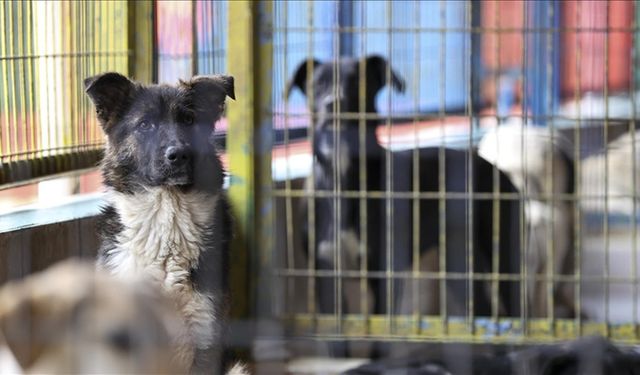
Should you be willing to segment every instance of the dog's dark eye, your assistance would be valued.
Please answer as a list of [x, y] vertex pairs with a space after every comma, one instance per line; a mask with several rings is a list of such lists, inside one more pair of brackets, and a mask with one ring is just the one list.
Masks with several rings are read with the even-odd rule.
[[140, 123], [139, 121], [137, 128], [142, 131], [147, 131], [152, 130], [155, 126], [155, 125], [147, 121], [141, 121]]

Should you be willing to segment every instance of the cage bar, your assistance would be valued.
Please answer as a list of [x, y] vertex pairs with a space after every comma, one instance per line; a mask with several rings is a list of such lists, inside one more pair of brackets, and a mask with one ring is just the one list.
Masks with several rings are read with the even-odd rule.
[[128, 49], [131, 53], [128, 66], [128, 72], [129, 76], [138, 81], [149, 83], [157, 81], [157, 68], [155, 62], [155, 23], [155, 2], [147, 0], [143, 1], [127, 0], [128, 24]]
[[[235, 255], [232, 259], [232, 269], [239, 271], [252, 270], [244, 274], [237, 272], [231, 275], [232, 293], [240, 298], [234, 304], [233, 316], [244, 317], [252, 314], [257, 317], [264, 316], [272, 310], [269, 285], [272, 256], [272, 231], [273, 220], [271, 188], [271, 141], [272, 121], [268, 114], [271, 107], [271, 96], [266, 94], [271, 86], [272, 53], [271, 26], [273, 3], [269, 1], [257, 3], [250, 1], [233, 1], [228, 4], [228, 34], [230, 39], [228, 43], [228, 60], [229, 74], [235, 77], [235, 92], [238, 100], [228, 105], [228, 117], [227, 150], [230, 156], [229, 167], [233, 172], [229, 186], [229, 194], [236, 223], [236, 233], [232, 246]], [[258, 274], [250, 279], [246, 276]], [[248, 299], [240, 299], [243, 295]]]
[[[127, 3], [123, 1], [95, 2], [43, 2], [3, 2], [0, 16], [4, 31], [0, 51], [0, 64], [2, 71], [2, 108], [0, 115], [1, 148], [0, 153], [0, 190], [44, 178], [56, 174], [94, 168], [101, 157], [103, 139], [102, 134], [89, 110], [88, 99], [84, 96], [83, 78], [109, 70], [125, 72], [129, 53], [126, 41], [127, 19]], [[57, 22], [54, 17], [70, 19], [68, 23]], [[152, 3], [135, 2], [139, 7]]]

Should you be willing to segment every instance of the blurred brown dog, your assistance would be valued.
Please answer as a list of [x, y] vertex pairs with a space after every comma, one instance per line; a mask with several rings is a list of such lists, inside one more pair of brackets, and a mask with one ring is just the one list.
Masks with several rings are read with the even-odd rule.
[[194, 349], [187, 340], [186, 328], [173, 304], [143, 281], [125, 284], [90, 264], [78, 261], [65, 261], [21, 281], [10, 282], [0, 290], [0, 335], [25, 373], [186, 373], [191, 365]]

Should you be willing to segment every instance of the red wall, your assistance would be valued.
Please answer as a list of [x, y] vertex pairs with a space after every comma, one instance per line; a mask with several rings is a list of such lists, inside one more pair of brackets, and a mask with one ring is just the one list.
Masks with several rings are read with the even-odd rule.
[[[482, 37], [482, 59], [484, 68], [493, 71], [522, 66], [522, 54], [523, 38], [522, 29], [524, 25], [523, 10], [524, 1], [518, 0], [513, 1], [489, 0], [482, 2], [481, 15], [481, 23], [484, 30]], [[491, 104], [495, 103], [495, 78], [490, 75], [483, 78], [482, 93], [484, 101]]]
[[[632, 67], [631, 58], [633, 39], [632, 28], [635, 8], [633, 0], [595, 0], [583, 1], [570, 0], [562, 2], [560, 61], [561, 69], [561, 92], [564, 97], [573, 97], [580, 82], [580, 94], [590, 91], [602, 92], [605, 85], [605, 40], [608, 40], [608, 88], [610, 92], [627, 90], [629, 87]], [[484, 30], [482, 36], [482, 59], [484, 67], [489, 70], [513, 68], [521, 68], [524, 42], [522, 31], [524, 24], [524, 1], [502, 1], [491, 0], [482, 2], [482, 26]], [[493, 103], [495, 96], [494, 81], [492, 77], [486, 77], [483, 83], [483, 96], [489, 103]], [[496, 58], [496, 43], [500, 43], [499, 54]], [[579, 64], [577, 58], [578, 49], [580, 53]], [[495, 29], [501, 30], [496, 34]]]
[[[628, 89], [631, 75], [631, 59], [633, 35], [631, 30], [606, 32], [602, 29], [631, 28], [633, 24], [634, 12], [634, 1], [609, 1], [607, 10], [607, 1], [564, 1], [562, 5], [562, 23], [565, 28], [582, 29], [583, 31], [570, 30], [561, 35], [562, 44], [561, 63], [562, 71], [561, 90], [564, 95], [574, 96], [577, 88], [582, 93], [586, 91], [603, 91], [605, 82], [605, 41], [608, 41], [608, 88], [610, 92]], [[577, 60], [578, 49], [580, 53], [579, 60]]]

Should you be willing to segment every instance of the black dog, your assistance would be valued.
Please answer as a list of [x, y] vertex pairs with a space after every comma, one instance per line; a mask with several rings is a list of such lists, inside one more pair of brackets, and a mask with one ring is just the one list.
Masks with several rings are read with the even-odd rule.
[[[395, 374], [430, 375], [470, 374], [475, 375], [575, 375], [582, 374], [605, 375], [640, 375], [640, 353], [628, 348], [620, 348], [604, 338], [596, 336], [582, 338], [564, 343], [548, 345], [538, 345], [509, 352], [476, 354], [456, 346], [418, 351], [403, 357], [369, 363], [345, 372], [345, 375], [370, 375]], [[456, 358], [456, 361], [447, 361], [440, 352], [449, 351], [449, 358]]]
[[213, 140], [214, 125], [223, 112], [225, 96], [234, 98], [233, 77], [219, 75], [193, 78], [176, 86], [138, 84], [117, 73], [108, 73], [84, 80], [86, 92], [95, 105], [98, 119], [108, 139], [102, 169], [109, 205], [103, 209], [102, 221], [98, 228], [102, 240], [98, 264], [121, 278], [143, 276], [158, 280], [167, 294], [174, 299], [189, 328], [183, 356], [194, 357], [194, 370], [218, 373], [215, 369], [221, 360], [221, 339], [229, 306], [228, 265], [229, 261], [230, 215], [226, 196], [222, 189], [223, 171]]
[[[390, 192], [400, 194], [405, 198], [393, 198], [389, 204], [380, 198], [320, 197], [314, 199], [316, 221], [314, 242], [317, 265], [320, 270], [335, 270], [338, 257], [336, 244], [340, 244], [342, 269], [358, 269], [359, 259], [366, 254], [368, 271], [410, 270], [414, 235], [419, 237], [418, 249], [424, 255], [438, 250], [440, 227], [445, 225], [446, 272], [451, 273], [481, 273], [518, 273], [520, 268], [520, 204], [514, 187], [510, 180], [473, 151], [442, 150], [442, 161], [439, 147], [418, 150], [419, 166], [414, 174], [414, 151], [391, 152], [392, 177], [387, 182], [387, 151], [379, 145], [376, 135], [377, 120], [368, 116], [362, 140], [359, 130], [358, 114], [376, 115], [375, 96], [389, 81], [396, 90], [404, 90], [404, 82], [388, 65], [386, 60], [378, 55], [360, 60], [345, 58], [336, 63], [323, 63], [313, 60], [301, 64], [289, 85], [288, 93], [296, 86], [307, 96], [312, 95], [311, 111], [314, 117], [313, 136], [313, 188], [319, 192], [334, 192], [337, 187], [343, 192]], [[473, 301], [473, 314], [488, 316], [492, 313], [491, 284], [481, 280], [472, 281], [473, 289], [469, 290], [469, 281], [463, 278], [446, 280], [452, 296], [446, 301], [448, 314], [463, 315], [469, 310], [467, 303]], [[380, 276], [368, 277], [374, 296], [374, 313], [398, 312], [398, 299], [388, 301], [389, 281]], [[519, 283], [502, 281], [499, 285], [501, 315], [517, 316], [520, 312]], [[439, 192], [441, 182], [446, 193], [457, 193], [456, 197], [448, 197], [442, 208], [436, 195], [419, 200], [419, 233], [414, 233], [411, 191], [416, 177], [420, 192]], [[334, 313], [336, 308], [335, 277], [322, 277], [318, 282], [319, 310], [324, 313]], [[494, 207], [491, 195], [494, 191], [494, 172], [497, 177], [496, 193], [512, 193], [511, 199], [499, 200], [499, 242], [494, 244]], [[470, 199], [461, 193], [485, 193], [483, 197]], [[396, 296], [401, 292], [400, 283], [394, 282], [393, 291]], [[493, 265], [494, 256], [500, 256], [497, 270]], [[362, 220], [366, 220], [366, 232], [362, 231]], [[361, 79], [366, 83], [366, 90], [361, 90]], [[313, 76], [309, 74], [308, 66], [313, 66]], [[336, 83], [335, 70], [341, 72]], [[365, 95], [361, 106], [360, 91]], [[366, 210], [366, 218], [360, 215]]]

